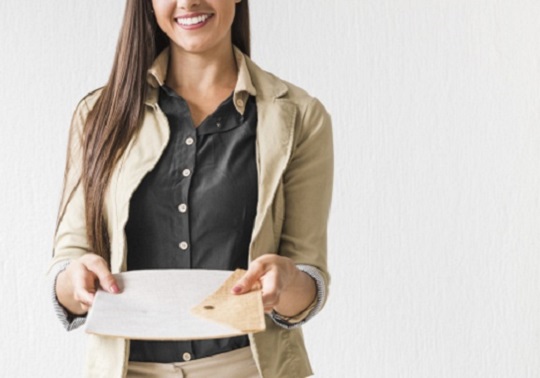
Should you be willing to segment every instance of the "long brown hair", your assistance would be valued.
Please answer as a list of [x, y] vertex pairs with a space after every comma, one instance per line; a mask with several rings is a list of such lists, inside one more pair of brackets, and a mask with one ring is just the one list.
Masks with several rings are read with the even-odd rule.
[[[124, 16], [111, 74], [96, 103], [87, 118], [84, 129], [83, 142], [83, 159], [82, 180], [85, 196], [87, 235], [92, 251], [110, 262], [110, 245], [104, 209], [104, 197], [114, 168], [129, 142], [133, 138], [141, 123], [147, 91], [146, 75], [148, 70], [156, 57], [169, 43], [169, 39], [158, 26], [152, 11], [151, 1], [141, 0], [127, 0]], [[250, 33], [248, 0], [244, 0], [236, 4], [236, 12], [231, 31], [233, 44], [246, 54], [250, 56]]]

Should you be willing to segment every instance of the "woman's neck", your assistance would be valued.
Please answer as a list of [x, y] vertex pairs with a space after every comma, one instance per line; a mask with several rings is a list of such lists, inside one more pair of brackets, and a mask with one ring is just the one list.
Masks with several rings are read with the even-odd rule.
[[231, 44], [226, 44], [211, 51], [202, 53], [190, 53], [175, 46], [171, 46], [171, 52], [167, 77], [166, 84], [175, 90], [178, 94], [183, 95], [183, 93], [200, 94], [226, 90], [232, 91], [236, 84], [238, 71], [234, 54], [233, 48]]

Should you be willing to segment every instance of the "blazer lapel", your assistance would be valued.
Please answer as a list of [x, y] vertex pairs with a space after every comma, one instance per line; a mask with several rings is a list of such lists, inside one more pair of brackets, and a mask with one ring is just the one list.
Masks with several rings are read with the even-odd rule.
[[250, 62], [250, 71], [257, 90], [257, 107], [258, 119], [256, 143], [257, 169], [259, 177], [257, 214], [255, 219], [250, 248], [251, 260], [264, 253], [269, 253], [274, 251], [258, 250], [254, 245], [254, 241], [258, 238], [262, 231], [284, 171], [290, 159], [294, 137], [294, 126], [297, 113], [296, 105], [281, 97], [287, 93], [287, 88], [280, 82], [275, 82], [265, 73], [261, 71]]
[[[157, 104], [150, 101], [146, 104], [147, 106], [141, 128], [135, 138], [132, 139], [120, 163], [117, 179], [116, 199], [117, 229], [122, 236], [117, 241], [118, 250], [119, 252], [113, 260], [114, 254], [111, 257], [111, 264], [116, 269], [121, 271], [126, 269], [126, 242], [123, 230], [128, 219], [129, 207], [129, 203], [132, 195], [146, 174], [156, 165], [168, 142], [170, 133], [166, 117], [157, 107]], [[158, 95], [154, 93], [151, 97]]]

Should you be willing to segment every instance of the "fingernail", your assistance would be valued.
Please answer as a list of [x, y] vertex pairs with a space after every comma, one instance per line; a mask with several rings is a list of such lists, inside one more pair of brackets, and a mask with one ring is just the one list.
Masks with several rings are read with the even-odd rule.
[[119, 289], [117, 285], [116, 284], [112, 284], [114, 285], [111, 285], [110, 290], [110, 292], [114, 293], [118, 293], [119, 291]]
[[238, 294], [242, 291], [242, 287], [238, 285], [234, 287], [233, 287], [232, 291], [234, 292], [232, 293]]

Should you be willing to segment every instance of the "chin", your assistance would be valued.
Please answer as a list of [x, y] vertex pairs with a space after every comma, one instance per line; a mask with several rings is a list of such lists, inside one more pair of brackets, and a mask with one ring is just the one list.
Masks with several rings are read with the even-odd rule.
[[175, 42], [176, 49], [177, 48], [185, 52], [192, 53], [203, 53], [211, 50], [212, 48], [213, 47], [205, 43], [195, 42], [196, 41], [189, 43], [176, 44]]

